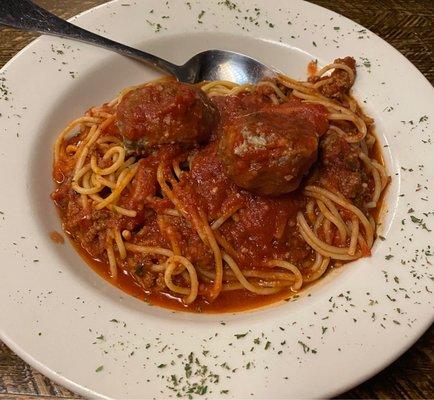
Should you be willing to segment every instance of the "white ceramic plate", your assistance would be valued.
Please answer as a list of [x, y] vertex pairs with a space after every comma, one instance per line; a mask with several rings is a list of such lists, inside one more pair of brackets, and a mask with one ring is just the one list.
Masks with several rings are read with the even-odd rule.
[[100, 6], [72, 19], [74, 23], [125, 43], [148, 50], [179, 64], [194, 54], [208, 48], [221, 48], [246, 53], [295, 77], [304, 78], [308, 61], [318, 58], [320, 66], [340, 56], [353, 55], [360, 65], [355, 92], [375, 121], [392, 181], [386, 197], [387, 209], [380, 232], [385, 239], [376, 241], [371, 258], [359, 260], [327, 277], [300, 296], [298, 300], [247, 313], [235, 315], [192, 315], [148, 306], [108, 284], [87, 267], [69, 244], [57, 245], [49, 239], [50, 232], [61, 228], [49, 195], [51, 191], [51, 146], [60, 129], [91, 106], [112, 98], [121, 88], [154, 78], [158, 74], [139, 63], [97, 48], [46, 36], [36, 40], [1, 69], [0, 94], [0, 255], [1, 261], [0, 298], [1, 338], [19, 355], [50, 378], [83, 395], [91, 397], [130, 398], [165, 398], [189, 394], [211, 398], [259, 398], [330, 397], [348, 389], [383, 369], [417, 340], [433, 321], [431, 261], [434, 223], [432, 181], [434, 174], [432, 134], [434, 94], [431, 85], [402, 55], [369, 31], [343, 17], [319, 7], [300, 1], [283, 2], [278, 0], [232, 1], [119, 0]]

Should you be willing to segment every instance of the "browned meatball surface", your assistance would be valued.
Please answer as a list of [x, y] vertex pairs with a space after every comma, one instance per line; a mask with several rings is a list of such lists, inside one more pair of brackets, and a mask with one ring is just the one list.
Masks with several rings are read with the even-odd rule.
[[207, 141], [216, 122], [218, 113], [214, 106], [210, 103], [204, 92], [195, 86], [174, 81], [159, 81], [133, 90], [124, 96], [117, 109], [117, 125], [127, 144], [134, 147], [144, 148], [156, 145], [178, 143], [189, 145]]
[[294, 107], [295, 112], [291, 112], [288, 107], [256, 112], [236, 119], [224, 127], [223, 134], [219, 146], [219, 156], [226, 170], [227, 175], [239, 186], [252, 192], [263, 195], [279, 195], [293, 191], [298, 187], [303, 177], [317, 158], [319, 136], [327, 129], [326, 111], [323, 107], [315, 105], [304, 105]]

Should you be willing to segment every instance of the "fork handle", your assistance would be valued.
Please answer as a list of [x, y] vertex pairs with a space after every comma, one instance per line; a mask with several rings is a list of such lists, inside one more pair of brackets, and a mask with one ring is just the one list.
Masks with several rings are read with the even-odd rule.
[[144, 61], [161, 70], [177, 77], [180, 71], [180, 67], [156, 56], [130, 47], [101, 36], [72, 24], [60, 18], [28, 0], [0, 0], [0, 24], [22, 30], [31, 31], [76, 40], [101, 47], [135, 59], [140, 61]]

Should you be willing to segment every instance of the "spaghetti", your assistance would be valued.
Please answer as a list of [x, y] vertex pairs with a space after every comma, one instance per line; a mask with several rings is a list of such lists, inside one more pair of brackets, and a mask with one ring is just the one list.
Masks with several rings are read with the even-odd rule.
[[[376, 223], [383, 193], [390, 179], [377, 149], [372, 120], [364, 114], [349, 92], [356, 78], [356, 72], [351, 59], [347, 57], [324, 67], [312, 75], [306, 83], [283, 75], [254, 85], [239, 85], [226, 81], [204, 82], [197, 87], [197, 92], [181, 92], [189, 100], [190, 115], [164, 115], [173, 130], [159, 133], [160, 125], [145, 127], [148, 136], [138, 137], [140, 123], [126, 119], [128, 101], [142, 101], [145, 92], [158, 84], [168, 88], [163, 96], [172, 96], [170, 80], [164, 79], [125, 89], [116, 98], [100, 107], [93, 107], [83, 116], [71, 122], [59, 135], [54, 146], [54, 177], [57, 187], [52, 196], [59, 210], [65, 230], [86, 255], [101, 264], [114, 283], [127, 280], [149, 301], [173, 307], [183, 307], [193, 311], [223, 311], [254, 307], [259, 297], [273, 301], [287, 297], [320, 278], [331, 268], [369, 255], [376, 235]], [[298, 176], [284, 177], [291, 188], [275, 186], [268, 192], [271, 180], [278, 186], [282, 164], [296, 161], [281, 157], [266, 171], [264, 183], [251, 178], [239, 163], [235, 166], [238, 176], [231, 177], [227, 144], [222, 144], [231, 124], [262, 122], [261, 118], [272, 120], [278, 111], [280, 118], [291, 118], [293, 126], [318, 127], [323, 116], [326, 122], [325, 129], [318, 128], [307, 167], [290, 165]], [[234, 138], [232, 157], [237, 160], [253, 154], [249, 167], [275, 134], [247, 137], [247, 128], [242, 127], [241, 145]], [[149, 122], [161, 117], [157, 110], [144, 110]], [[277, 157], [273, 146], [270, 157]], [[247, 120], [252, 113], [257, 120]], [[183, 134], [186, 125], [190, 136]], [[218, 111], [209, 117], [209, 110]]]

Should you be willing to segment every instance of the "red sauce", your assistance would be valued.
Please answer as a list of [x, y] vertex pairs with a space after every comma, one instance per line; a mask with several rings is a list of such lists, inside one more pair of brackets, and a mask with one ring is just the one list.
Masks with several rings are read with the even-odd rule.
[[273, 303], [290, 298], [295, 294], [288, 289], [272, 295], [264, 296], [258, 296], [245, 290], [239, 290], [221, 293], [216, 300], [209, 302], [203, 297], [199, 297], [193, 304], [188, 307], [178, 298], [166, 291], [158, 293], [150, 291], [144, 291], [142, 287], [137, 284], [127, 271], [123, 270], [114, 281], [109, 274], [109, 268], [107, 263], [99, 260], [92, 259], [84, 249], [78, 247], [77, 243], [72, 240], [70, 241], [85, 261], [99, 276], [128, 294], [138, 299], [154, 305], [178, 311], [184, 311], [200, 313], [215, 313], [238, 312], [263, 307]]
[[58, 244], [64, 244], [65, 241], [63, 235], [56, 231], [51, 231], [49, 235], [51, 240], [55, 243]]
[[[305, 207], [305, 200], [299, 190], [290, 196], [272, 197], [257, 196], [236, 186], [225, 174], [221, 163], [216, 155], [216, 145], [212, 144], [201, 150], [192, 163], [191, 173], [181, 179], [177, 196], [191, 206], [193, 210], [198, 204], [213, 221], [238, 204], [242, 207], [238, 213], [238, 221], [229, 219], [221, 226], [220, 231], [227, 240], [237, 248], [237, 261], [245, 267], [258, 268], [267, 260], [285, 257], [290, 251], [290, 244], [287, 240], [288, 235], [297, 242], [297, 235], [290, 235], [290, 224], [295, 225], [296, 212]], [[292, 261], [300, 262], [301, 258]], [[306, 245], [303, 240], [301, 245]]]

